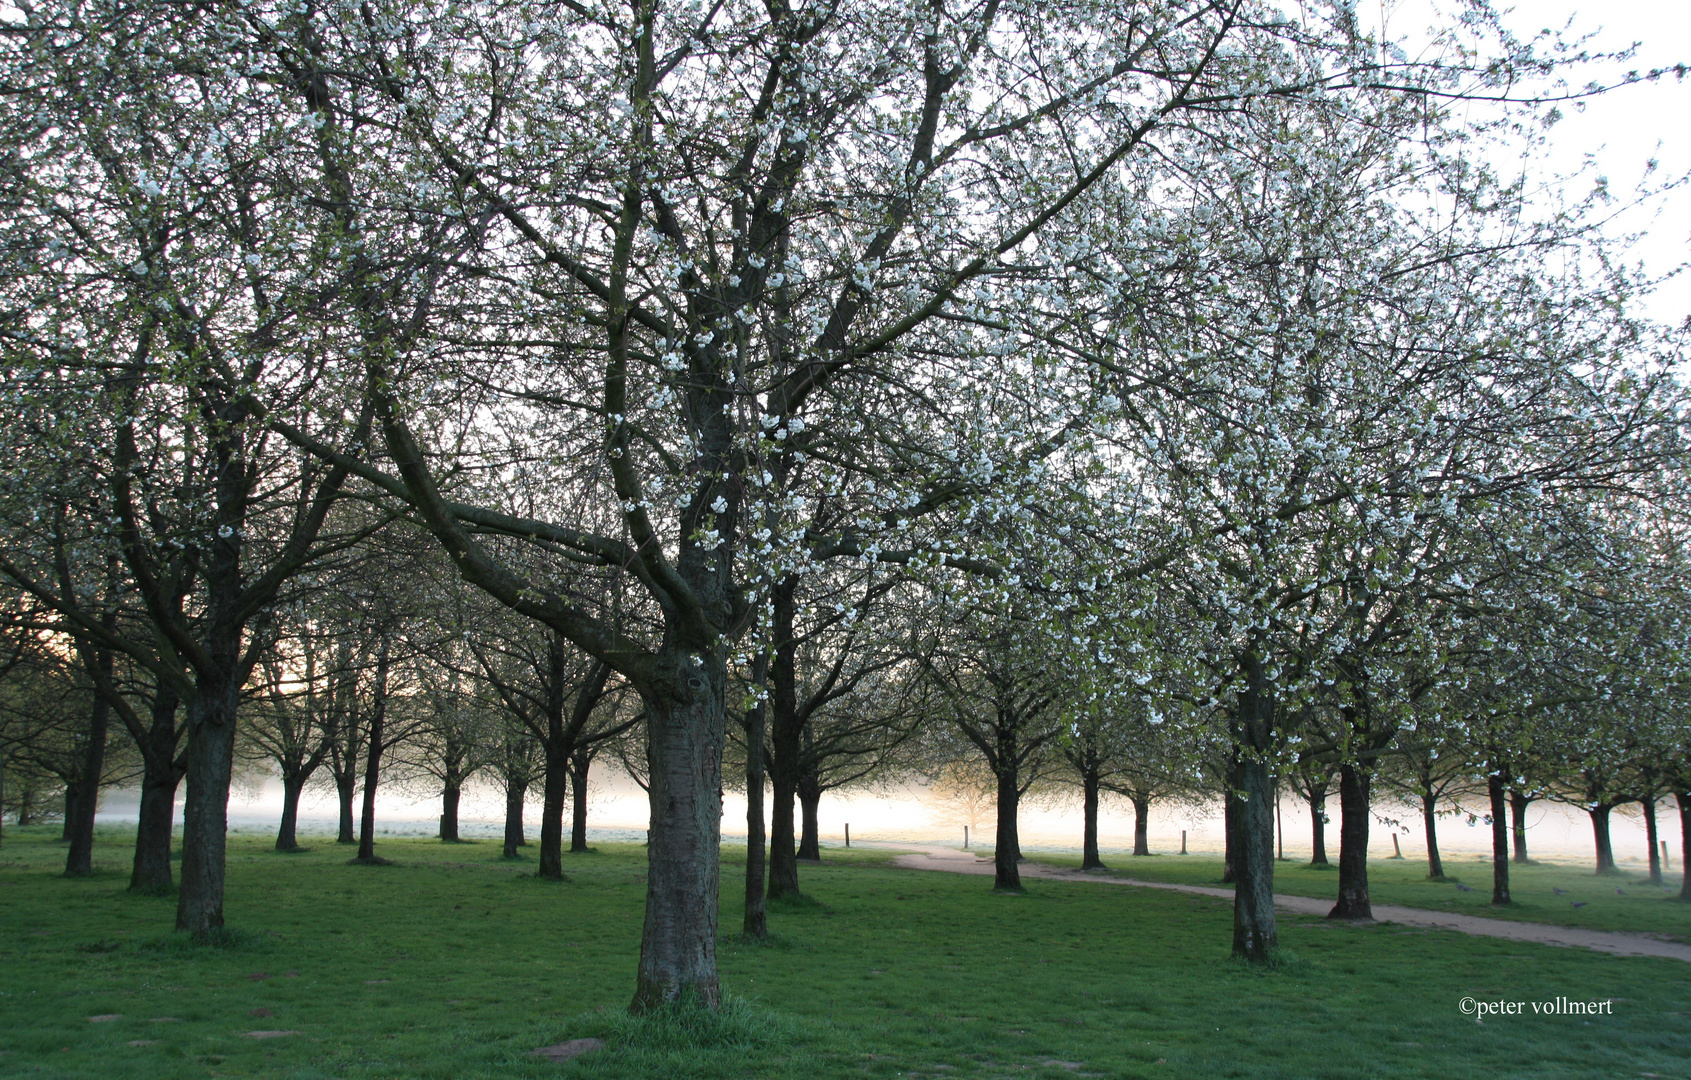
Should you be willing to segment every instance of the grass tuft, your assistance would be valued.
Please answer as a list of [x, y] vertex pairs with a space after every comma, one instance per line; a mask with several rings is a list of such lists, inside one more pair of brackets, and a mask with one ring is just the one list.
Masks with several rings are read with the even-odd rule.
[[267, 952], [273, 948], [276, 935], [252, 932], [238, 928], [225, 926], [211, 929], [203, 938], [179, 932], [136, 940], [133, 951], [144, 954], [190, 958], [210, 952], [236, 951], [247, 952]]

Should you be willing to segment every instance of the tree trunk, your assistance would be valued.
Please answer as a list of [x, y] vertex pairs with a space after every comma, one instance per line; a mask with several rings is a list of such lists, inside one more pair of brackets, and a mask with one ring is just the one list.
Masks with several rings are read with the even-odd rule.
[[363, 782], [363, 793], [359, 831], [359, 846], [355, 861], [363, 863], [374, 863], [378, 861], [374, 851], [374, 814], [384, 736], [388, 658], [386, 638], [378, 645], [373, 705], [367, 737], [366, 764]]
[[1309, 806], [1312, 822], [1312, 857], [1309, 865], [1313, 867], [1324, 867], [1330, 865], [1325, 847], [1325, 826], [1327, 822], [1325, 807], [1330, 778], [1323, 775], [1318, 781], [1312, 776], [1309, 781]]
[[1510, 807], [1514, 848], [1514, 862], [1525, 864], [1529, 862], [1527, 839], [1526, 810], [1532, 800], [1519, 790], [1510, 790]]
[[1149, 856], [1148, 835], [1149, 798], [1135, 795], [1130, 800], [1134, 809], [1134, 856]]
[[1504, 782], [1500, 773], [1495, 773], [1488, 777], [1488, 791], [1490, 799], [1492, 821], [1494, 878], [1492, 905], [1507, 905], [1511, 903], [1509, 884], [1509, 843], [1508, 812]]
[[[66, 831], [70, 846], [68, 850], [64, 877], [91, 876], [95, 821], [104, 772], [104, 759], [110, 724], [111, 705], [104, 693], [95, 692], [91, 708], [88, 734], [80, 769], [81, 777], [74, 819], [67, 813]], [[113, 659], [109, 650], [100, 650], [94, 662], [100, 666], [103, 683], [109, 686], [113, 669]]]
[[1678, 898], [1681, 902], [1691, 902], [1691, 791], [1682, 788], [1675, 793], [1680, 815], [1682, 846], [1680, 867], [1682, 876], [1682, 883]]
[[995, 890], [1020, 891], [1019, 866], [1018, 808], [1020, 792], [1013, 746], [1007, 747], [1001, 745], [997, 765], [996, 831], [994, 860], [995, 872]]
[[1596, 874], [1608, 874], [1616, 872], [1610, 832], [1610, 815], [1612, 804], [1601, 803], [1587, 810], [1594, 830]]
[[[764, 815], [765, 771], [764, 767], [765, 703], [760, 699], [743, 714], [746, 747], [747, 853], [744, 887], [744, 909], [742, 933], [747, 938], [762, 940], [768, 938], [765, 879], [767, 869]], [[754, 661], [751, 684], [761, 689], [767, 680], [768, 652], [760, 651]]]
[[1238, 756], [1233, 782], [1240, 796], [1235, 825], [1235, 889], [1233, 955], [1253, 963], [1269, 962], [1277, 948], [1277, 925], [1273, 894], [1274, 869], [1271, 764], [1275, 704], [1272, 685], [1263, 672], [1260, 659], [1253, 650], [1241, 658], [1247, 684], [1239, 702], [1233, 734]]
[[301, 850], [296, 834], [298, 807], [305, 779], [296, 773], [285, 773], [282, 778], [283, 788], [283, 799], [281, 819], [274, 850], [281, 852], [295, 852]]
[[354, 805], [356, 797], [356, 775], [352, 768], [335, 773], [335, 780], [339, 805], [339, 826], [337, 838], [337, 844], [356, 844], [357, 840], [354, 829]]
[[507, 775], [507, 790], [504, 835], [503, 858], [514, 859], [518, 857], [517, 848], [526, 844], [523, 828], [524, 802], [528, 785], [526, 781], [518, 781]]
[[1649, 876], [1651, 883], [1658, 885], [1663, 884], [1663, 878], [1656, 812], [1656, 799], [1652, 796], [1646, 796], [1641, 799], [1646, 826], [1647, 842], [1649, 853]]
[[175, 758], [179, 733], [175, 725], [175, 717], [179, 704], [179, 694], [171, 684], [161, 683], [155, 691], [146, 745], [142, 748], [143, 769], [130, 891], [151, 895], [163, 895], [172, 892], [173, 884], [170, 856], [176, 792], [183, 774], [183, 765]]
[[571, 757], [571, 775], [572, 819], [570, 853], [585, 853], [589, 850], [587, 840], [588, 798], [588, 779], [592, 755], [585, 750], [577, 750]]
[[443, 842], [455, 843], [460, 842], [459, 827], [459, 808], [461, 800], [461, 787], [454, 783], [449, 783], [443, 788], [442, 801], [442, 812], [440, 820], [439, 839]]
[[802, 817], [802, 830], [796, 857], [803, 860], [820, 861], [818, 808], [822, 792], [819, 780], [813, 772], [801, 775], [798, 791]]
[[1367, 849], [1369, 833], [1371, 774], [1367, 766], [1345, 763], [1340, 768], [1341, 819], [1341, 846], [1339, 866], [1339, 893], [1337, 902], [1329, 913], [1329, 918], [1362, 920], [1372, 918], [1367, 879]]
[[1442, 882], [1444, 877], [1436, 830], [1436, 796], [1425, 793], [1421, 797], [1422, 811], [1428, 863], [1428, 879]]
[[1083, 857], [1082, 870], [1106, 869], [1100, 858], [1097, 839], [1100, 785], [1097, 770], [1089, 768], [1082, 773], [1083, 791]]
[[564, 880], [561, 856], [562, 852], [563, 818], [568, 785], [569, 763], [567, 756], [549, 745], [546, 749], [543, 788], [538, 877], [553, 881]]
[[648, 753], [650, 821], [646, 907], [636, 992], [630, 1008], [638, 1013], [684, 997], [714, 1010], [721, 1002], [716, 960], [720, 877], [721, 765], [725, 734], [726, 665], [720, 654], [675, 659], [685, 685], [684, 697], [642, 691], [648, 714]]
[[767, 897], [771, 900], [800, 895], [794, 820], [794, 808], [799, 781], [803, 719], [798, 713], [796, 697], [796, 656], [793, 638], [793, 580], [788, 578], [778, 583], [771, 593], [775, 641], [771, 666], [771, 682], [769, 748], [773, 752], [768, 763], [772, 794], [770, 818]]
[[1237, 884], [1236, 861], [1238, 846], [1238, 837], [1239, 819], [1237, 794], [1233, 789], [1233, 782], [1238, 770], [1238, 763], [1236, 759], [1231, 765], [1228, 787], [1223, 796], [1224, 825], [1224, 865], [1220, 884]]
[[231, 775], [239, 687], [233, 678], [220, 681], [201, 677], [187, 711], [188, 739], [183, 849], [176, 928], [202, 940], [224, 925], [223, 905], [226, 865], [227, 807]]

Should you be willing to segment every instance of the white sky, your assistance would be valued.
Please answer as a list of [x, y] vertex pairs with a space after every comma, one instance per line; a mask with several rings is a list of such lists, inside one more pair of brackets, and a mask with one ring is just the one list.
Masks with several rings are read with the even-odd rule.
[[[1608, 177], [1611, 190], [1622, 196], [1634, 190], [1652, 157], [1659, 162], [1655, 181], [1691, 174], [1691, 77], [1682, 82], [1670, 75], [1657, 82], [1628, 86], [1562, 109], [1565, 118], [1550, 130], [1552, 169], [1570, 174], [1590, 160], [1595, 174]], [[1624, 64], [1595, 65], [1587, 76], [1569, 78], [1572, 83], [1619, 81], [1630, 68], [1641, 71], [1691, 62], [1691, 6], [1676, 0], [1535, 0], [1509, 8], [1504, 24], [1525, 41], [1543, 29], [1565, 30], [1569, 39], [1595, 32], [1597, 36], [1586, 46], [1593, 51], [1620, 50], [1638, 43], [1636, 58]], [[1634, 251], [1652, 273], [1667, 272], [1686, 260], [1691, 238], [1691, 189], [1691, 185], [1619, 217], [1615, 233], [1648, 231]], [[1383, 21], [1392, 37], [1413, 39], [1443, 19], [1437, 11], [1453, 6], [1436, 0], [1358, 0], [1358, 15], [1366, 20]], [[1668, 283], [1650, 304], [1646, 312], [1661, 322], [1680, 324], [1691, 314], [1691, 274]], [[1590, 180], [1584, 180], [1578, 190], [1588, 190]]]

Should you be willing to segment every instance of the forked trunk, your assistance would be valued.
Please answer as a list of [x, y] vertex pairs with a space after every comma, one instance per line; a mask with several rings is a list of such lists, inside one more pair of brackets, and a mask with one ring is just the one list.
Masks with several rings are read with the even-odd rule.
[[636, 991], [631, 1009], [641, 1012], [684, 997], [714, 1009], [721, 1002], [716, 957], [720, 877], [721, 765], [725, 734], [726, 665], [720, 656], [707, 655], [694, 664], [681, 661], [685, 698], [642, 692], [648, 715], [648, 753], [650, 821], [646, 907]]
[[1428, 856], [1428, 877], [1432, 880], [1443, 880], [1444, 877], [1436, 830], [1436, 796], [1429, 794], [1422, 794], [1421, 799], [1424, 830]]
[[1105, 869], [1098, 850], [1098, 821], [1100, 784], [1097, 772], [1090, 769], [1083, 773], [1083, 857], [1082, 870]]
[[588, 780], [591, 757], [586, 751], [577, 751], [571, 760], [572, 819], [570, 853], [584, 853], [588, 851], [587, 834], [588, 806]]
[[1013, 754], [1001, 752], [997, 770], [996, 831], [994, 860], [995, 876], [994, 890], [1020, 891], [1022, 887], [1020, 883], [1018, 861], [1019, 856], [1018, 813], [1020, 792], [1015, 761]]
[[231, 679], [221, 684], [202, 678], [187, 711], [188, 735], [183, 851], [176, 928], [202, 940], [224, 925], [223, 903], [226, 866], [227, 807], [231, 775], [239, 687]]
[[1488, 779], [1488, 792], [1491, 806], [1494, 879], [1492, 905], [1507, 905], [1511, 903], [1509, 880], [1509, 844], [1508, 811], [1505, 785], [1501, 775], [1493, 774]]
[[525, 845], [523, 818], [527, 781], [507, 777], [503, 854], [505, 858], [513, 859], [518, 857], [518, 848]]
[[1330, 866], [1325, 847], [1325, 827], [1327, 820], [1325, 809], [1329, 778], [1325, 776], [1318, 778], [1310, 778], [1309, 805], [1312, 824], [1312, 851], [1311, 866]]
[[1149, 856], [1148, 836], [1149, 798], [1134, 795], [1131, 799], [1135, 816], [1133, 856]]
[[1340, 785], [1342, 818], [1338, 901], [1329, 913], [1329, 918], [1350, 919], [1372, 919], [1367, 877], [1367, 848], [1369, 836], [1371, 774], [1368, 767], [1347, 763], [1340, 768]]

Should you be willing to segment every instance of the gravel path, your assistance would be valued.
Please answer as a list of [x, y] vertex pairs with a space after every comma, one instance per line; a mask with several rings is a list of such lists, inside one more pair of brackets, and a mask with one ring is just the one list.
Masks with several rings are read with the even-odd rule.
[[[1377, 921], [1556, 946], [1586, 948], [1616, 955], [1660, 957], [1691, 963], [1691, 946], [1643, 934], [1601, 931], [1498, 919], [1399, 906], [1374, 904], [1372, 910]], [[992, 861], [967, 852], [941, 846], [890, 844], [878, 845], [909, 852], [895, 859], [895, 865], [912, 869], [990, 876], [994, 871]], [[1146, 881], [1054, 867], [1030, 862], [1019, 868], [1023, 877], [1169, 890], [1232, 900], [1233, 890], [1227, 888]], [[1332, 907], [1331, 900], [1279, 894], [1275, 906], [1298, 914], [1325, 916]]]

